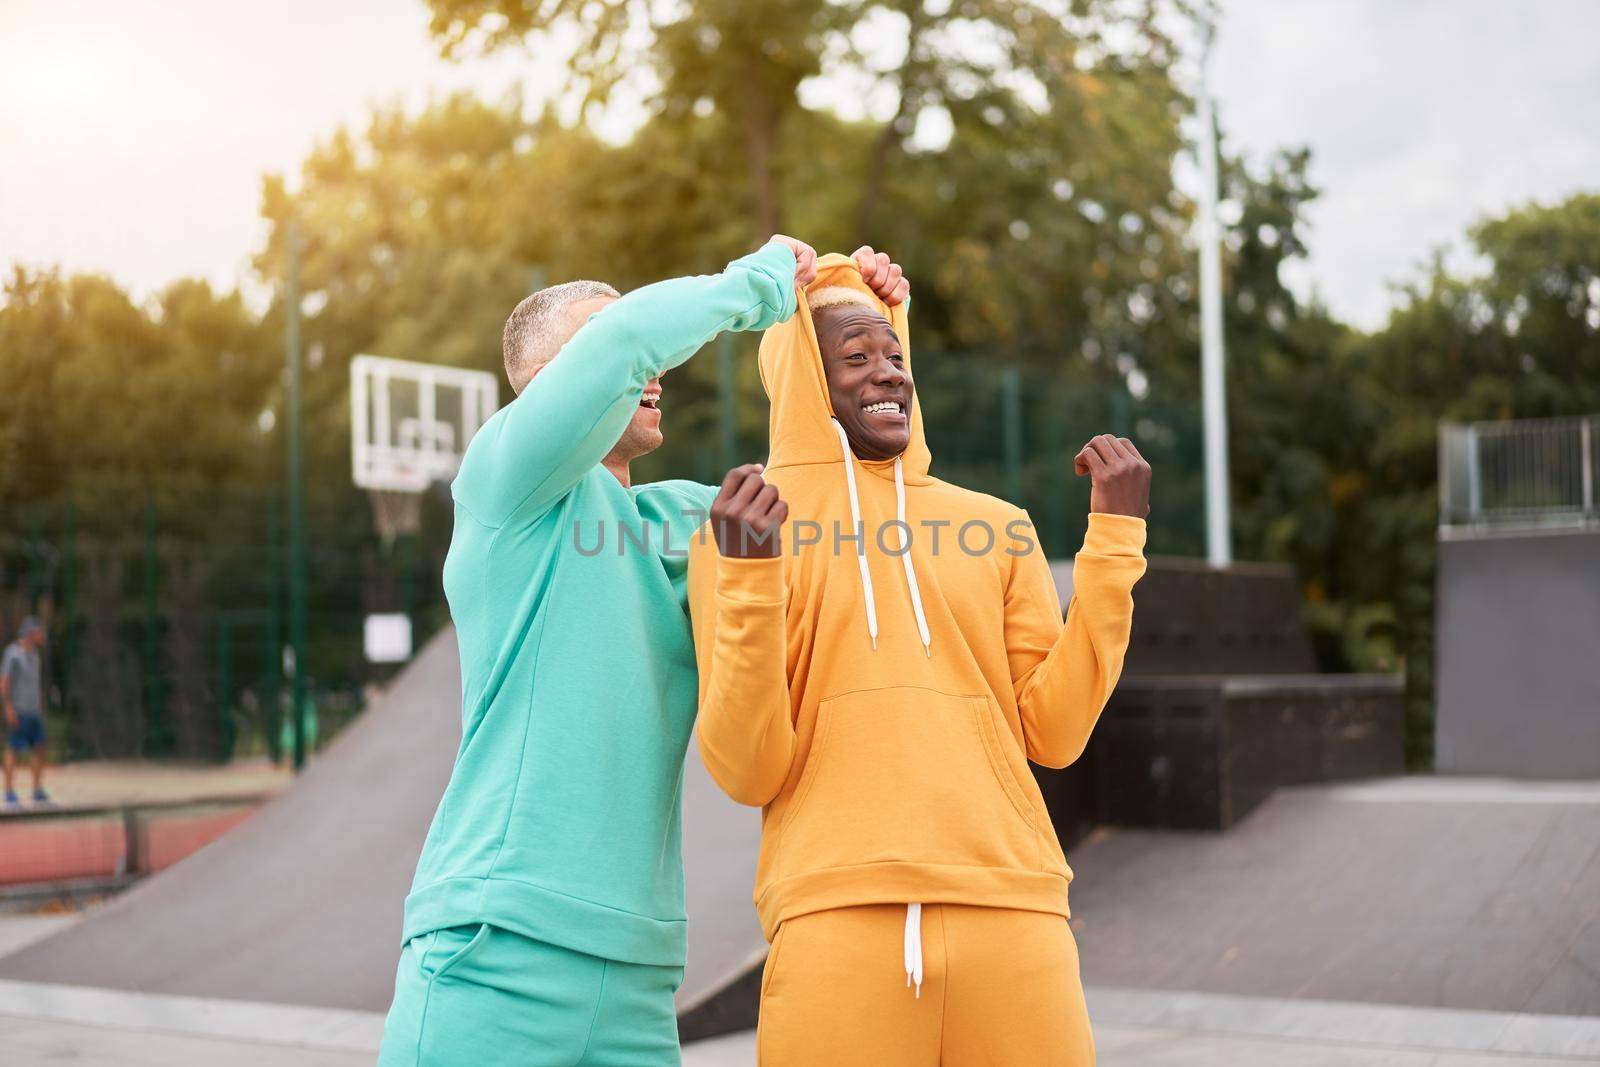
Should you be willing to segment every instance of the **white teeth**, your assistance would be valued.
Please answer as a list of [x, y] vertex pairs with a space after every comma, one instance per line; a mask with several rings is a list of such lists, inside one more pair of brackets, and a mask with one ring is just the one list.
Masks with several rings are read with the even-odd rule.
[[900, 413], [900, 406], [897, 402], [887, 401], [864, 406], [863, 409], [866, 413]]

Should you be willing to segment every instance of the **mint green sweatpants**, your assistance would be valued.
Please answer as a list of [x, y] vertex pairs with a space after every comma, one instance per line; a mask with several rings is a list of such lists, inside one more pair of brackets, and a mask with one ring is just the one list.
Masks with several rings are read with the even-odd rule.
[[521, 1067], [650, 1067], [681, 1064], [673, 997], [683, 978], [683, 968], [622, 963], [594, 957], [521, 936], [505, 929], [486, 924], [447, 928], [412, 938], [403, 949], [378, 1067], [440, 1067], [510, 1065]]

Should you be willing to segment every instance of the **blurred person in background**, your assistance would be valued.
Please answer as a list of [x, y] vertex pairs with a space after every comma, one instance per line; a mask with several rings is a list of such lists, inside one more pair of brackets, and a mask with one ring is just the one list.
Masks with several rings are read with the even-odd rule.
[[46, 738], [41, 653], [46, 641], [45, 629], [40, 619], [30, 615], [21, 622], [16, 640], [7, 646], [0, 658], [0, 708], [3, 708], [7, 739], [4, 755], [4, 802], [7, 807], [16, 807], [21, 802], [13, 787], [17, 754], [29, 753], [33, 788], [32, 797], [35, 803], [47, 803], [51, 799], [43, 787], [43, 778]]
[[[761, 984], [758, 1056], [771, 1067], [928, 1067], [941, 1063], [1091, 1065], [1095, 1057], [1068, 910], [1069, 869], [1028, 761], [1061, 768], [1077, 759], [1119, 678], [1131, 630], [1132, 588], [1142, 575], [1151, 470], [1127, 439], [1096, 436], [1076, 455], [1075, 470], [1092, 478], [1089, 525], [1073, 571], [1075, 596], [1064, 621], [1051, 572], [1026, 511], [933, 478], [912, 380], [906, 304], [881, 300], [875, 281], [894, 265], [866, 250], [856, 260], [827, 256], [795, 319], [768, 330], [761, 344], [762, 379], [772, 400], [769, 463], [731, 470], [710, 512], [715, 544], [699, 537], [691, 547], [689, 589], [701, 683], [698, 744], [712, 776], [734, 800], [764, 809], [755, 903], [770, 949]], [[779, 546], [792, 508], [794, 535]]]

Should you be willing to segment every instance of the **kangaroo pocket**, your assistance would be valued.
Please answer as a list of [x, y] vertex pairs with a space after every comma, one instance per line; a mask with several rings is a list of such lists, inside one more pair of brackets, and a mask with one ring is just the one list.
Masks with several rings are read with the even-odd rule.
[[1040, 866], [1040, 834], [1029, 814], [1030, 805], [1004, 759], [993, 711], [986, 697], [950, 695], [922, 688], [897, 687], [844, 694], [820, 702], [814, 741], [792, 803], [781, 826], [778, 865], [784, 877], [822, 868], [892, 861], [1037, 870]]

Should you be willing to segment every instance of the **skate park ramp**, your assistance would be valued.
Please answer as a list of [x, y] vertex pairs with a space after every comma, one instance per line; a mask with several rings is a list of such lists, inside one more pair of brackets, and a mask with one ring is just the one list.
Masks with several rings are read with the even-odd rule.
[[1282, 789], [1227, 834], [1099, 829], [1071, 852], [1073, 920], [1088, 985], [1556, 1015], [1600, 1015], [1600, 782], [1556, 783], [1428, 777]]
[[[402, 906], [429, 823], [450, 772], [460, 736], [460, 678], [454, 629], [436, 636], [379, 700], [312, 762], [297, 783], [235, 830], [178, 865], [146, 880], [61, 933], [0, 959], [0, 978], [307, 1006], [385, 1011], [389, 1005], [400, 944]], [[684, 827], [692, 947], [679, 1007], [704, 1007], [761, 961], [765, 945], [750, 902], [760, 815], [729, 800], [714, 787], [692, 745], [686, 769]]]
[[[1600, 1016], [1600, 783], [1545, 783], [1438, 777], [1282, 788], [1227, 834], [1099, 829], [1072, 851], [1074, 920], [1088, 986], [1547, 1014]], [[403, 899], [458, 742], [460, 684], [453, 631], [430, 643], [376, 704], [336, 740], [291, 788], [238, 828], [183, 862], [143, 882], [65, 930], [0, 959], [0, 978], [285, 1004], [384, 1011], [391, 995]], [[691, 746], [684, 786], [684, 833], [691, 957], [678, 1003], [686, 1038], [751, 1025], [764, 944], [750, 901], [760, 816], [722, 797]]]

